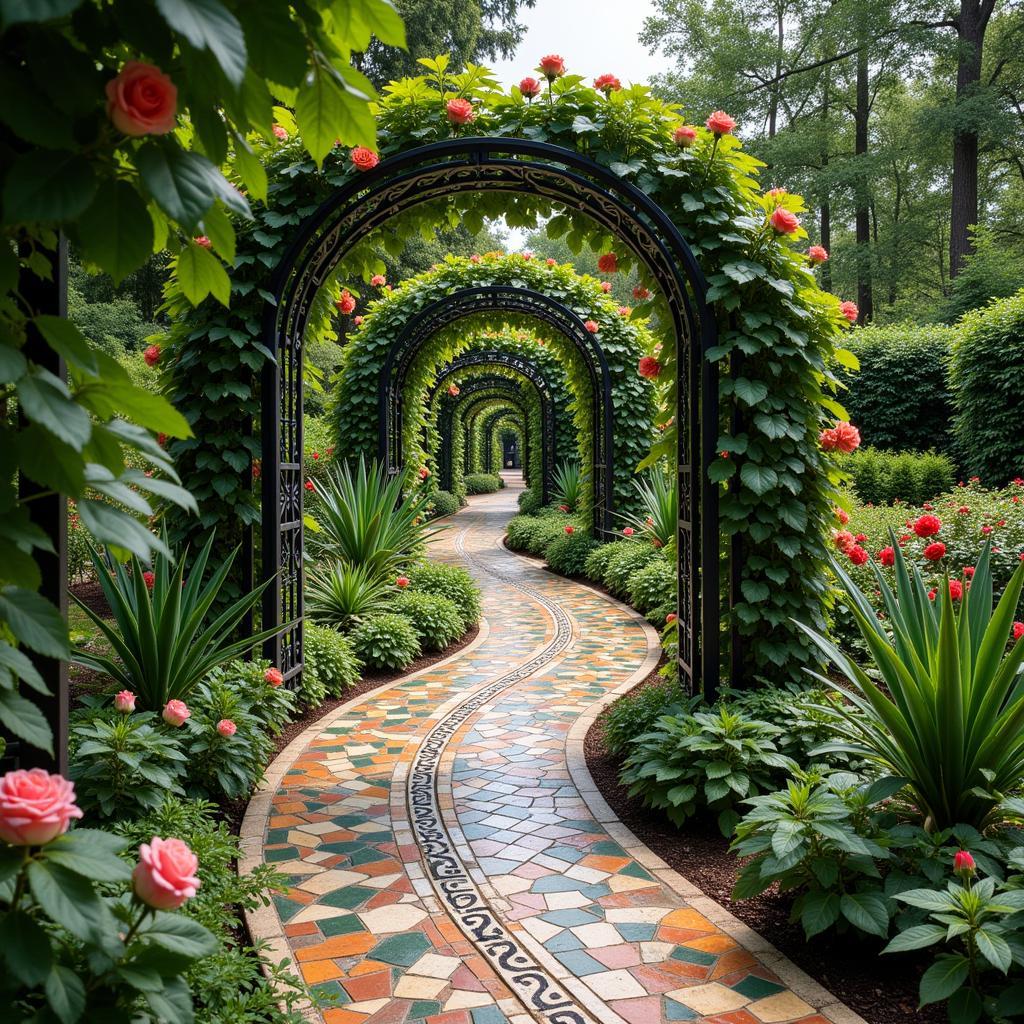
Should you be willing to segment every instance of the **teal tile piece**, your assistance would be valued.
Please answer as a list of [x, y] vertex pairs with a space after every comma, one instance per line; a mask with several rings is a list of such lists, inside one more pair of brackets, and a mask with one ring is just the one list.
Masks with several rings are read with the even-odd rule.
[[713, 965], [717, 960], [717, 956], [713, 954], [683, 946], [677, 946], [670, 955], [671, 958], [681, 961], [698, 965], [707, 966]]
[[[349, 858], [350, 865], [355, 866], [370, 863], [384, 859], [388, 859], [388, 855], [372, 848], [369, 848], [353, 853]], [[380, 841], [389, 841], [393, 838], [390, 833], [385, 833], [386, 839]]]
[[305, 905], [291, 900], [284, 896], [279, 895], [275, 895], [272, 900], [283, 923], [289, 920], [302, 909], [304, 909]]
[[653, 881], [653, 876], [640, 865], [635, 862], [633, 862], [621, 869], [618, 873], [627, 876]]
[[553, 911], [540, 915], [541, 919], [551, 924], [567, 927], [573, 927], [590, 924], [600, 923], [601, 918], [580, 909], [566, 909]]
[[582, 949], [583, 945], [582, 941], [570, 931], [564, 931], [550, 938], [543, 943], [544, 947], [549, 951], [554, 953]]
[[300, 852], [295, 846], [288, 846], [288, 847], [276, 849], [264, 849], [264, 860], [268, 863], [274, 863], [297, 859], [301, 856]]
[[657, 926], [653, 924], [639, 923], [624, 923], [626, 922], [613, 925], [626, 942], [637, 942], [650, 941], [654, 939], [657, 931]]
[[471, 1010], [471, 1016], [473, 1024], [508, 1024], [508, 1019], [504, 1013], [496, 1006], [486, 1006], [484, 1007], [478, 1007]]
[[410, 966], [421, 956], [431, 949], [431, 943], [422, 932], [411, 932], [390, 937], [377, 944], [368, 954], [368, 958], [395, 965]]
[[339, 982], [334, 980], [312, 986], [310, 991], [317, 1006], [326, 1007], [334, 1005], [340, 1005], [352, 1002], [351, 998]]
[[408, 1020], [417, 1020], [436, 1015], [441, 1012], [442, 1006], [440, 1002], [433, 1000], [417, 1000], [411, 1004], [408, 1016]]
[[355, 885], [351, 885], [327, 894], [317, 902], [324, 905], [346, 909], [353, 909], [360, 905], [373, 896], [378, 894], [377, 890]]
[[758, 977], [754, 975], [749, 975], [740, 982], [730, 987], [751, 999], [759, 999], [775, 994], [784, 990], [784, 986], [775, 983]]
[[567, 968], [577, 976], [582, 977], [591, 974], [608, 971], [607, 967], [581, 950], [575, 950], [555, 954], [556, 958]]
[[589, 853], [603, 856], [622, 857], [628, 856], [619, 844], [609, 840], [597, 842], [589, 851]]
[[665, 1016], [668, 1021], [688, 1021], [696, 1019], [698, 1015], [695, 1011], [673, 1000], [666, 997], [665, 1002]]
[[357, 932], [364, 930], [360, 919], [354, 914], [346, 914], [333, 918], [323, 919], [318, 922], [318, 926], [323, 934], [328, 937]]

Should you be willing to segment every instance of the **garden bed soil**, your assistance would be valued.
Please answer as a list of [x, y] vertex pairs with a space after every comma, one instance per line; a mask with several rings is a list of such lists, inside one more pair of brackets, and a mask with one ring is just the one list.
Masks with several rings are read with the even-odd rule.
[[68, 586], [69, 592], [76, 597], [93, 612], [104, 618], [110, 618], [112, 613], [100, 583], [94, 580], [86, 580]]
[[[585, 741], [586, 764], [601, 794], [622, 822], [665, 862], [761, 936], [871, 1024], [943, 1024], [949, 1019], [940, 1004], [927, 1006], [917, 1013], [918, 979], [931, 963], [931, 955], [880, 956], [880, 945], [850, 935], [805, 937], [801, 925], [788, 922], [792, 900], [772, 889], [761, 896], [737, 902], [730, 898], [741, 862], [727, 850], [729, 845], [713, 820], [691, 820], [680, 830], [657, 812], [643, 807], [618, 781], [621, 758], [605, 750], [603, 716], [589, 729]], [[637, 688], [660, 682], [656, 669]]]

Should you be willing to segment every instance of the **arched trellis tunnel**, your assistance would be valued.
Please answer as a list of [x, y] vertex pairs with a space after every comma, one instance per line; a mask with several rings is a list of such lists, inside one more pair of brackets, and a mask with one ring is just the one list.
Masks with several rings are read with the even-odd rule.
[[[513, 464], [506, 464], [503, 437], [506, 433], [514, 436], [523, 449], [523, 458], [525, 458], [525, 442], [526, 430], [521, 413], [510, 408], [500, 408], [489, 414], [483, 426], [484, 444], [484, 471], [488, 473], [497, 473], [504, 469], [518, 468]], [[497, 464], [495, 460], [495, 452], [499, 452]], [[516, 448], [517, 460], [520, 452]]]
[[263, 612], [265, 623], [295, 622], [268, 645], [268, 653], [290, 678], [302, 670], [302, 343], [319, 292], [353, 248], [393, 218], [424, 204], [483, 191], [533, 197], [589, 219], [614, 235], [644, 267], [646, 276], [656, 283], [676, 349], [677, 486], [680, 509], [677, 534], [679, 623], [678, 664], [683, 684], [690, 692], [700, 688], [706, 664], [708, 686], [717, 684], [719, 639], [718, 488], [699, 467], [713, 458], [718, 428], [717, 364], [703, 358], [718, 334], [706, 297], [707, 286], [695, 256], [671, 218], [639, 188], [586, 156], [562, 146], [513, 138], [456, 138], [399, 153], [342, 187], [305, 220], [272, 276], [274, 303], [265, 305], [263, 327], [264, 344], [277, 356], [263, 371], [263, 578], [277, 580], [265, 593]]

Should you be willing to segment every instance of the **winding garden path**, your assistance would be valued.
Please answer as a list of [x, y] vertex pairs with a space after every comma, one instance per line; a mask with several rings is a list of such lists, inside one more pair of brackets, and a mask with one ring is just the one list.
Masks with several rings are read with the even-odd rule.
[[348, 703], [326, 716], [291, 743], [273, 763], [243, 822], [243, 870], [265, 860], [288, 876], [289, 891], [249, 917], [253, 938], [268, 940], [276, 959], [290, 958], [315, 992], [332, 1001], [306, 1011], [311, 1020], [331, 1024], [649, 1024], [691, 1020], [717, 1024], [861, 1022], [857, 1016], [645, 848], [606, 806], [586, 769], [582, 747], [586, 730], [605, 704], [646, 676], [658, 659], [658, 637], [635, 613], [587, 587], [557, 577], [502, 547], [503, 525], [514, 511], [518, 489], [512, 479], [507, 490], [472, 501], [433, 545], [433, 557], [467, 565], [483, 591], [484, 620], [477, 640], [449, 659]]

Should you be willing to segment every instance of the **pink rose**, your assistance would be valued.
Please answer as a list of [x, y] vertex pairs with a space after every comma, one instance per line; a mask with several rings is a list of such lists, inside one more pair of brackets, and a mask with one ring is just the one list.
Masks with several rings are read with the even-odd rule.
[[555, 54], [550, 54], [541, 58], [539, 63], [538, 70], [551, 82], [556, 78], [560, 77], [565, 74], [566, 70], [565, 60], [560, 56]]
[[617, 311], [620, 316], [627, 317], [631, 315], [632, 311], [631, 307], [625, 306], [619, 306]]
[[672, 138], [676, 145], [682, 148], [689, 148], [697, 141], [697, 132], [692, 126], [686, 125], [680, 125], [672, 132]]
[[379, 155], [366, 147], [358, 146], [351, 150], [350, 156], [351, 162], [357, 169], [364, 172], [374, 169], [379, 163]]
[[58, 774], [50, 774], [40, 767], [27, 770], [14, 770], [0, 777], [0, 839], [13, 846], [35, 846], [45, 844], [67, 831], [71, 820], [84, 816], [75, 803], [74, 784]]
[[600, 76], [594, 80], [594, 89], [604, 92], [607, 97], [612, 92], [621, 90], [621, 81], [611, 73], [607, 73]]
[[534, 98], [540, 94], [541, 90], [541, 86], [539, 81], [531, 76], [527, 76], [522, 79], [519, 84], [519, 88], [522, 95], [528, 99]]
[[134, 893], [141, 902], [155, 909], [167, 911], [177, 909], [195, 895], [201, 884], [196, 874], [198, 867], [198, 859], [185, 842], [176, 838], [163, 839], [154, 836], [151, 842], [140, 844], [139, 861], [132, 875]]
[[276, 139], [283, 142], [289, 138], [289, 132], [281, 125], [275, 123], [272, 127], [272, 131]]
[[267, 669], [264, 675], [264, 681], [274, 688], [281, 686], [284, 680], [283, 675], [278, 668], [272, 667]]
[[859, 314], [859, 310], [856, 304], [851, 301], [845, 301], [840, 304], [839, 309], [840, 313], [851, 323], [857, 322]]
[[153, 367], [159, 362], [161, 352], [159, 347], [156, 345], [149, 345], [144, 352], [144, 360], [148, 366]]
[[611, 282], [607, 281], [602, 281], [600, 286], [603, 293], [610, 293], [612, 287]]
[[206, 235], [202, 235], [194, 238], [193, 241], [201, 247], [208, 249], [212, 248], [212, 242]]
[[811, 245], [808, 250], [808, 261], [816, 265], [824, 262], [829, 259], [829, 255], [826, 249], [820, 245]]
[[117, 711], [124, 714], [134, 712], [136, 704], [136, 698], [135, 694], [128, 690], [123, 690], [115, 694], [113, 701], [114, 706]]
[[446, 113], [450, 122], [456, 125], [464, 125], [468, 124], [474, 120], [476, 115], [471, 103], [467, 100], [462, 98], [455, 98], [448, 101], [446, 105]]
[[554, 258], [549, 257], [544, 261], [548, 267], [552, 267], [556, 266], [557, 262]]
[[383, 287], [386, 283], [386, 279], [384, 275], [378, 274], [371, 277], [371, 286], [378, 287]]
[[237, 732], [237, 726], [231, 719], [221, 719], [216, 726], [216, 730], [221, 737], [228, 738], [232, 737]]
[[452, 384], [447, 388], [447, 393], [452, 397], [456, 397], [461, 393], [459, 388], [456, 384]]
[[164, 721], [169, 725], [176, 727], [180, 727], [190, 716], [190, 712], [186, 704], [182, 701], [178, 699], [173, 699], [168, 701], [163, 710], [162, 715]]
[[106, 84], [107, 115], [118, 130], [129, 136], [162, 135], [170, 132], [175, 128], [176, 116], [177, 90], [173, 82], [155, 66], [137, 61], [128, 61], [116, 77]]
[[638, 371], [641, 376], [652, 380], [657, 379], [660, 374], [662, 367], [658, 360], [652, 356], [644, 356], [639, 360]]
[[718, 136], [732, 133], [736, 127], [736, 121], [723, 111], [715, 111], [708, 118], [706, 122], [706, 127], [713, 133]]
[[600, 329], [599, 324], [593, 320], [589, 319], [584, 322], [584, 326], [587, 331], [593, 334], [598, 333]]
[[791, 234], [795, 232], [799, 229], [800, 223], [799, 219], [791, 212], [781, 207], [777, 207], [771, 215], [769, 219], [772, 229], [779, 234]]
[[622, 532], [624, 536], [629, 537], [633, 537], [635, 530], [631, 527], [625, 527]]

